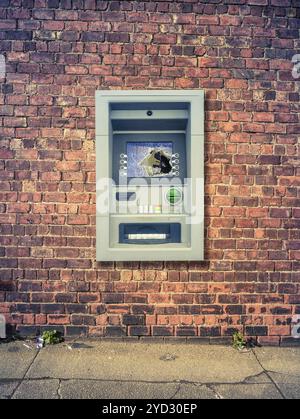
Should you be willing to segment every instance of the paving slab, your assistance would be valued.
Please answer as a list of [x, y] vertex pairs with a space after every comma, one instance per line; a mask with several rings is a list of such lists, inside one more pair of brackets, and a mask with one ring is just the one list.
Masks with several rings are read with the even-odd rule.
[[250, 376], [257, 375], [263, 371], [252, 352], [246, 353], [240, 353], [231, 347], [211, 346], [202, 346], [198, 344], [175, 344], [108, 342], [103, 341], [90, 343], [91, 348], [74, 349], [70, 350], [67, 345], [57, 345], [53, 347], [47, 347], [40, 351], [34, 363], [29, 370], [25, 378], [33, 378], [94, 379], [131, 381], [170, 382], [178, 380], [203, 383], [216, 382], [240, 382]]
[[281, 399], [283, 398], [278, 390], [274, 384], [224, 384], [212, 386], [217, 393], [221, 399]]
[[37, 349], [29, 349], [25, 347], [23, 341], [17, 341], [6, 344], [0, 344], [0, 380], [4, 378], [17, 379], [23, 378], [26, 372], [33, 361], [37, 353]]
[[273, 380], [280, 389], [281, 393], [283, 394], [286, 399], [300, 399], [300, 377], [299, 375], [295, 375], [289, 374], [290, 375], [279, 373], [269, 373]]
[[14, 342], [0, 345], [0, 399], [14, 398], [19, 399], [33, 398], [42, 399], [68, 398], [127, 399], [178, 399], [193, 398], [198, 399], [247, 398], [276, 399], [281, 398], [300, 399], [300, 348], [258, 348], [249, 352], [239, 352], [228, 346], [175, 343], [147, 342], [85, 341], [73, 343], [65, 343], [36, 350], [32, 342]]
[[286, 374], [299, 375], [300, 377], [300, 347], [290, 348], [282, 347], [284, 348], [266, 347], [261, 348], [255, 348], [254, 351], [259, 361], [265, 370], [270, 371]]
[[192, 384], [180, 384], [179, 388], [175, 395], [172, 399], [217, 399], [218, 397], [217, 393], [211, 388], [206, 385]]
[[58, 392], [59, 384], [59, 380], [24, 380], [17, 389], [12, 398], [15, 399], [60, 399]]
[[0, 379], [0, 400], [6, 399], [10, 399], [15, 389], [19, 383], [20, 382], [15, 380], [11, 381], [9, 380], [1, 381]]
[[61, 381], [60, 394], [63, 399], [144, 399], [155, 399], [159, 398], [166, 399], [170, 399], [176, 392], [178, 388], [178, 384], [168, 383], [123, 382], [117, 381], [78, 380]]
[[245, 379], [242, 384], [253, 384], [253, 383], [257, 384], [268, 383], [272, 383], [272, 381], [268, 375], [264, 372], [261, 373], [255, 376], [250, 376]]

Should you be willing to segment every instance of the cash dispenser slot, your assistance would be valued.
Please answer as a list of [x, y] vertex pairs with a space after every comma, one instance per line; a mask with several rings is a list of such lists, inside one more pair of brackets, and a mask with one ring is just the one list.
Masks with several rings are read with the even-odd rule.
[[181, 243], [181, 223], [121, 223], [119, 226], [119, 243], [136, 244], [154, 244], [177, 243]]
[[134, 192], [116, 192], [116, 200], [119, 201], [132, 201], [136, 199], [136, 193]]

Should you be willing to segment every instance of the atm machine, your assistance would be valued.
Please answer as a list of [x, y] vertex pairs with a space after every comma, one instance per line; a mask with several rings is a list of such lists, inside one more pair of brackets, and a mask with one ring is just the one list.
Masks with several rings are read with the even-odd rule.
[[204, 92], [200, 90], [152, 90], [124, 91], [102, 90], [96, 92], [96, 245], [96, 257], [98, 261], [171, 261], [203, 260], [204, 200]]

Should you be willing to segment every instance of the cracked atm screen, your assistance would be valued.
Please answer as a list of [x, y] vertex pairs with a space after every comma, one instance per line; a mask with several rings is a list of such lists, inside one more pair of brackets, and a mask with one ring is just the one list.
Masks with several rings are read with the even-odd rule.
[[172, 175], [172, 164], [173, 142], [127, 142], [127, 177], [163, 177]]

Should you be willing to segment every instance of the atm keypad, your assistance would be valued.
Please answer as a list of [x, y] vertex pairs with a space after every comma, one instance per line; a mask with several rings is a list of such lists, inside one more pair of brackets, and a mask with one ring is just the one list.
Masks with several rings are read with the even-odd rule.
[[126, 176], [127, 174], [127, 155], [123, 153], [120, 154], [120, 159], [119, 164], [120, 162], [119, 171], [119, 172], [121, 176]]
[[180, 170], [180, 157], [179, 153], [174, 153], [172, 156], [171, 163], [172, 161], [172, 174], [175, 176], [179, 176]]

